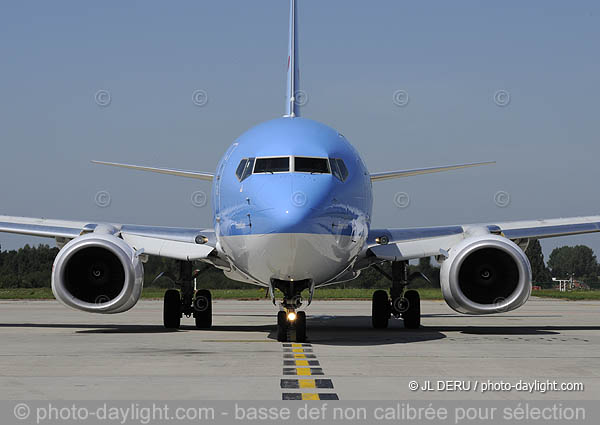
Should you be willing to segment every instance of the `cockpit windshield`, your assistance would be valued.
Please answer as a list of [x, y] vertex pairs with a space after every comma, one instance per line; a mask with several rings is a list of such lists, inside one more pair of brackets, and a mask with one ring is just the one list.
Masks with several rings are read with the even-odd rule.
[[327, 158], [303, 157], [294, 157], [294, 172], [305, 172], [323, 174], [330, 174], [329, 166]]
[[261, 173], [267, 173], [290, 172], [290, 157], [269, 157], [267, 158], [256, 158], [255, 163], [253, 174]]
[[348, 171], [342, 159], [336, 158], [304, 157], [298, 156], [285, 156], [281, 157], [244, 158], [240, 162], [236, 170], [236, 176], [241, 182], [247, 178], [252, 174], [267, 174], [294, 172], [316, 174], [333, 174], [335, 177], [343, 182], [348, 176]]

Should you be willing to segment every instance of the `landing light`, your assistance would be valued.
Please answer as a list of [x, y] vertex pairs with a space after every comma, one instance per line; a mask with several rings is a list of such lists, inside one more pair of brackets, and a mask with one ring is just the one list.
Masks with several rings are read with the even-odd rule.
[[389, 239], [388, 237], [384, 235], [384, 236], [377, 237], [375, 240], [376, 243], [383, 245], [385, 245], [389, 243]]
[[289, 312], [287, 316], [288, 321], [292, 322], [296, 320], [296, 313], [292, 312]]

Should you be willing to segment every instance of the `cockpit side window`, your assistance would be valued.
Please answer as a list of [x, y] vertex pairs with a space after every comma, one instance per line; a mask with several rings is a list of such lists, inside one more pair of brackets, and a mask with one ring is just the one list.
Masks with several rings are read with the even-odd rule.
[[326, 158], [304, 157], [298, 157], [298, 156], [294, 158], [294, 172], [303, 172], [323, 174], [330, 174], [329, 164]]
[[251, 157], [252, 158], [248, 158], [247, 162], [246, 162], [241, 176], [240, 181], [244, 180], [252, 174], [253, 166], [254, 166], [255, 158]]
[[237, 177], [240, 182], [246, 179], [252, 172], [253, 167], [255, 158], [245, 158], [240, 161], [235, 173]]
[[330, 158], [329, 160], [333, 175], [337, 178], [342, 182], [346, 180], [348, 176], [348, 170], [343, 160], [336, 158]]
[[349, 172], [348, 174], [348, 170], [343, 160], [341, 159], [337, 159], [338, 169], [339, 167], [341, 178], [341, 180], [344, 181], [347, 179]]
[[290, 157], [270, 157], [268, 158], [257, 158], [255, 162], [254, 169], [253, 173], [267, 173], [286, 172], [290, 172]]
[[236, 175], [239, 181], [240, 180], [241, 181], [242, 180], [242, 176], [246, 166], [248, 160], [249, 159], [245, 158], [241, 160], [236, 170]]

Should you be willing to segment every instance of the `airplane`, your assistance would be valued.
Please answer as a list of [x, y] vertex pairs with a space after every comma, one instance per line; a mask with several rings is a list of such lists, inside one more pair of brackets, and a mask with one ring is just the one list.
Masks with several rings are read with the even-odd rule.
[[[212, 173], [98, 161], [94, 163], [209, 181], [212, 185], [213, 228], [185, 228], [0, 216], [0, 231], [55, 239], [60, 250], [53, 265], [51, 285], [55, 298], [67, 306], [88, 312], [108, 314], [126, 312], [140, 299], [143, 285], [143, 264], [150, 255], [177, 259], [179, 266], [178, 289], [168, 289], [164, 294], [163, 321], [166, 328], [179, 329], [183, 316], [194, 317], [196, 328], [204, 329], [212, 327], [212, 298], [209, 289], [194, 290], [193, 263], [201, 262], [222, 270], [228, 278], [267, 288], [274, 305], [279, 292], [281, 296], [277, 318], [277, 340], [302, 342], [307, 339], [305, 310], [318, 288], [354, 279], [366, 268], [373, 267], [390, 279], [390, 290], [375, 290], [372, 299], [372, 327], [386, 328], [391, 318], [402, 318], [406, 329], [420, 328], [421, 312], [419, 292], [408, 288], [413, 278], [407, 274], [408, 261], [433, 256], [441, 263], [440, 278], [443, 297], [452, 309], [465, 314], [487, 314], [510, 311], [522, 306], [530, 296], [532, 284], [531, 266], [524, 251], [531, 240], [600, 231], [600, 216], [410, 228], [378, 228], [371, 225], [373, 199], [372, 184], [380, 181], [484, 165], [488, 162], [370, 173], [357, 151], [340, 132], [324, 124], [300, 116], [296, 0], [290, 0], [285, 112], [283, 116], [257, 125], [239, 137], [230, 145]], [[391, 263], [391, 274], [380, 266]]]

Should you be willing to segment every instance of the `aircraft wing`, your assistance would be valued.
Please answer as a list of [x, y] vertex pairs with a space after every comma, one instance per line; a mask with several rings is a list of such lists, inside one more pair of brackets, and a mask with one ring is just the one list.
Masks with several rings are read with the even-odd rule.
[[59, 244], [63, 244], [81, 235], [93, 232], [97, 230], [107, 231], [124, 240], [135, 249], [149, 255], [154, 255], [189, 261], [205, 258], [213, 251], [216, 243], [214, 231], [211, 229], [168, 227], [75, 221], [5, 216], [0, 216], [0, 232], [55, 238]]
[[160, 168], [136, 165], [101, 161], [95, 161], [95, 160], [91, 163], [97, 164], [144, 171], [177, 176], [197, 179], [209, 181], [212, 181], [215, 175], [211, 173], [200, 172], [176, 169]]
[[371, 173], [370, 176], [371, 181], [378, 181], [396, 178], [406, 177], [418, 175], [435, 173], [460, 169], [474, 167], [484, 165], [495, 164], [495, 161], [488, 161], [486, 162], [482, 162], [462, 164], [458, 164], [438, 167], [434, 167], [414, 169], [391, 171]]
[[504, 222], [448, 226], [409, 228], [391, 228], [383, 229], [371, 228], [367, 242], [369, 251], [379, 259], [397, 261], [414, 259], [431, 256], [446, 255], [448, 250], [462, 240], [474, 234], [488, 233], [503, 236], [517, 243], [531, 239], [538, 239], [587, 233], [600, 232], [600, 216], [588, 216], [586, 217], [560, 218], [554, 219]]

